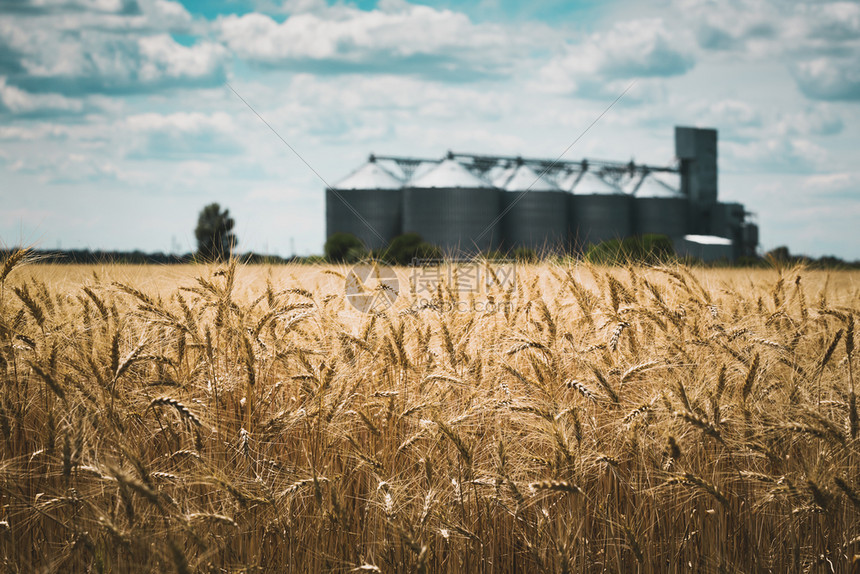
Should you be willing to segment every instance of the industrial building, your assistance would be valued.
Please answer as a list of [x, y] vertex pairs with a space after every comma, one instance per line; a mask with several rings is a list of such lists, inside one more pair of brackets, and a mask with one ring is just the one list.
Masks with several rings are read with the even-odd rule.
[[574, 161], [450, 153], [443, 159], [424, 159], [396, 156], [370, 156], [369, 161], [326, 192], [326, 237], [340, 231], [356, 235], [368, 249], [383, 249], [395, 236], [412, 231], [450, 255], [467, 255], [494, 250], [511, 251], [523, 247], [540, 252], [582, 252], [590, 245], [635, 235], [659, 234], [671, 237], [677, 253], [709, 260], [754, 256], [758, 246], [758, 227], [743, 205], [718, 201], [717, 132], [713, 129], [675, 127], [675, 164], [662, 166], [588, 159]]

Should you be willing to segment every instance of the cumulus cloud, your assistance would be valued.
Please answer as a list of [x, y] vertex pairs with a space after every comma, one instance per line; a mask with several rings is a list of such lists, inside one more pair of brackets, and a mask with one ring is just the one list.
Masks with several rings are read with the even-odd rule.
[[117, 167], [109, 160], [79, 153], [72, 153], [54, 157], [43, 157], [19, 159], [11, 165], [11, 171], [23, 174], [30, 174], [38, 177], [41, 182], [52, 184], [67, 184], [106, 181], [114, 181], [120, 179], [120, 173]]
[[691, 115], [697, 118], [701, 124], [706, 125], [718, 126], [722, 128], [759, 128], [763, 122], [762, 115], [758, 109], [751, 104], [737, 99], [727, 99], [706, 103], [697, 103], [692, 106]]
[[800, 112], [785, 114], [775, 124], [776, 131], [782, 135], [794, 136], [798, 135], [807, 136], [830, 136], [842, 133], [845, 125], [842, 116], [828, 104], [819, 104], [809, 107]]
[[592, 34], [584, 42], [568, 45], [563, 54], [552, 59], [541, 69], [540, 76], [545, 88], [551, 91], [573, 93], [585, 96], [596, 95], [607, 95], [607, 83], [623, 79], [668, 77], [686, 74], [695, 64], [689, 40], [683, 33], [670, 33], [662, 19], [656, 18], [617, 22], [609, 31]]
[[834, 101], [843, 100], [860, 100], [860, 50], [848, 57], [839, 58], [833, 57], [822, 57], [799, 62], [792, 67], [793, 74], [801, 91], [808, 97], [814, 99]]
[[720, 146], [720, 164], [722, 169], [734, 172], [760, 172], [807, 173], [815, 171], [826, 162], [828, 155], [826, 149], [804, 138], [771, 137], [744, 142], [722, 142]]
[[237, 130], [230, 116], [224, 113], [205, 114], [196, 112], [189, 113], [181, 112], [172, 114], [164, 114], [150, 113], [134, 115], [128, 118], [121, 127], [129, 133], [132, 144], [128, 153], [129, 157], [139, 159], [151, 158], [175, 160], [187, 160], [198, 156], [235, 154], [241, 152], [243, 148], [237, 139]]
[[60, 125], [53, 123], [41, 123], [33, 125], [31, 124], [23, 125], [0, 126], [0, 141], [21, 142], [26, 142], [56, 140], [64, 140], [68, 138], [70, 129], [66, 126]]
[[761, 61], [768, 59], [787, 67], [800, 91], [809, 99], [829, 101], [860, 101], [860, 4], [853, 2], [824, 2], [768, 0], [676, 0], [674, 8], [696, 32], [699, 46], [707, 52], [731, 52], [733, 57]]
[[464, 80], [507, 73], [517, 49], [527, 48], [527, 35], [519, 35], [494, 24], [474, 24], [465, 14], [418, 5], [403, 4], [395, 9], [363, 11], [347, 6], [336, 6], [326, 10], [295, 13], [281, 23], [264, 14], [231, 15], [221, 18], [217, 25], [220, 39], [241, 58], [262, 66], [312, 70], [319, 73], [377, 72], [428, 75], [438, 78]]
[[842, 198], [855, 198], [860, 196], [860, 172], [832, 172], [834, 173], [819, 174], [805, 178], [803, 185], [804, 189], [817, 195], [824, 195], [829, 197]]
[[132, 14], [139, 13], [139, 6], [136, 0], [4, 0], [0, 5], [0, 13], [15, 13], [36, 14], [66, 12], [86, 12]]
[[189, 32], [193, 18], [180, 3], [167, 0], [20, 0], [10, 4], [17, 13], [0, 17], [0, 75], [6, 76], [6, 84], [31, 92], [55, 92], [66, 96], [93, 93], [118, 94], [147, 92], [179, 86], [197, 87], [221, 84], [226, 77], [228, 52], [220, 43], [202, 40], [188, 47], [176, 42], [169, 33]]
[[0, 76], [0, 115], [4, 112], [15, 116], [40, 117], [81, 113], [85, 108], [84, 102], [79, 99], [68, 98], [59, 94], [32, 94], [13, 86], [7, 85], [5, 77]]
[[[222, 83], [226, 77], [227, 54], [223, 46], [209, 42], [200, 42], [191, 46], [183, 46], [165, 34], [128, 37], [94, 31], [84, 34], [56, 34], [42, 29], [30, 31], [24, 45], [16, 46], [23, 54], [21, 65], [25, 73], [8, 75], [8, 82], [30, 91], [59, 92], [68, 95], [92, 93], [139, 93], [181, 86], [210, 86]], [[0, 35], [6, 31], [0, 23]]]

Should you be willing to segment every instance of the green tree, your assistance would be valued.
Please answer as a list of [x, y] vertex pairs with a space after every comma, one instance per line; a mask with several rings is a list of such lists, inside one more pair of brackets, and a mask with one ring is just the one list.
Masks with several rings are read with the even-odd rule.
[[213, 203], [204, 207], [200, 213], [195, 231], [195, 235], [198, 245], [197, 256], [205, 260], [214, 261], [220, 261], [229, 257], [238, 243], [238, 239], [232, 231], [235, 225], [235, 220], [229, 215], [229, 209], [221, 210], [219, 203]]
[[351, 263], [359, 261], [367, 255], [367, 251], [362, 241], [352, 234], [342, 232], [338, 232], [330, 235], [324, 246], [324, 252], [327, 259], [331, 262], [344, 262]]
[[393, 239], [385, 250], [380, 254], [380, 259], [392, 264], [399, 265], [408, 265], [417, 259], [441, 259], [442, 255], [441, 251], [435, 246], [424, 241], [419, 234], [411, 232], [397, 236]]

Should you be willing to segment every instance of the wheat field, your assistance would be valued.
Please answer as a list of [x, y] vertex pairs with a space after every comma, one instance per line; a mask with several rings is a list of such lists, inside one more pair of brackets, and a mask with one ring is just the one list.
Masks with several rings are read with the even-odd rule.
[[860, 305], [860, 273], [781, 268], [762, 270], [703, 270], [677, 266], [601, 268], [580, 263], [520, 265], [513, 285], [492, 284], [478, 296], [440, 284], [428, 305], [404, 287], [392, 308], [373, 314], [357, 313], [344, 299], [346, 267], [206, 265], [165, 267], [35, 265], [20, 251], [0, 266], [0, 551], [8, 572], [851, 572], [860, 549], [860, 487], [855, 332]]

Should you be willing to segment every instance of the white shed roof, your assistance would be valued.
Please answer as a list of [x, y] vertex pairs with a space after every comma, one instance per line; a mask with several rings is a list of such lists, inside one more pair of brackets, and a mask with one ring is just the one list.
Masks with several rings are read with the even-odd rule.
[[684, 239], [689, 242], [705, 245], [724, 245], [729, 246], [733, 244], [731, 239], [716, 236], [704, 235], [685, 235]]

